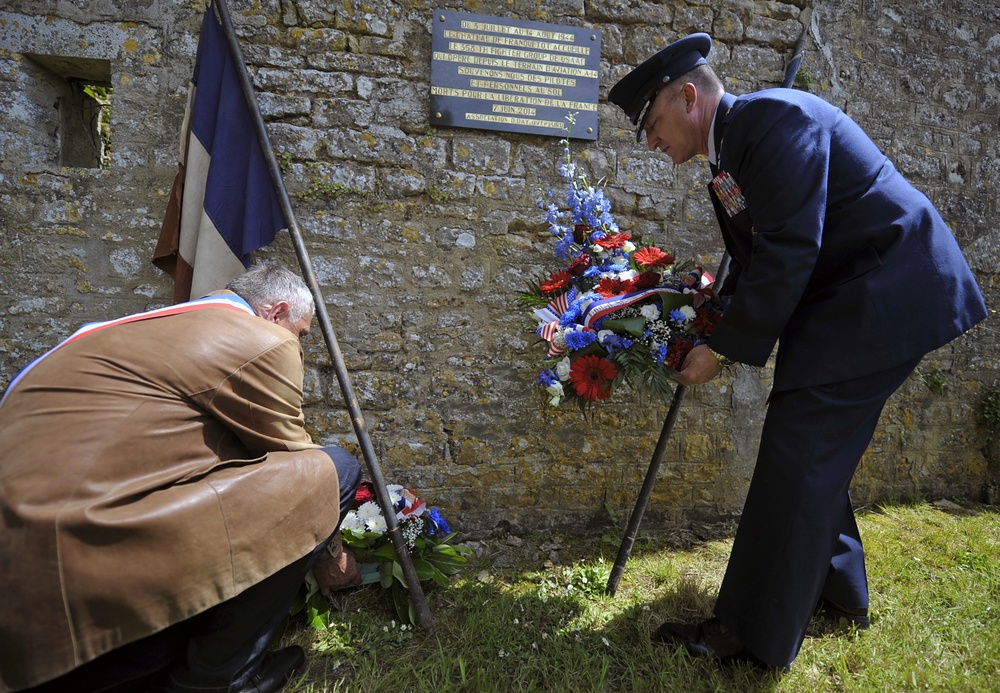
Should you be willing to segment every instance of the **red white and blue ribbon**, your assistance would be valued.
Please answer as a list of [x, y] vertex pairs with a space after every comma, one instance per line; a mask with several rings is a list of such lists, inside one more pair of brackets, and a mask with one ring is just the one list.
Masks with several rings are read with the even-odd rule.
[[540, 321], [540, 325], [535, 332], [549, 343], [549, 349], [547, 353], [547, 358], [552, 358], [563, 353], [566, 349], [558, 345], [553, 341], [560, 327], [559, 321], [561, 316], [569, 309], [568, 298], [569, 292], [565, 292], [551, 301], [546, 307], [535, 311], [536, 316]]
[[585, 328], [593, 329], [593, 324], [602, 318], [610, 314], [653, 296], [661, 294], [681, 294], [682, 292], [676, 289], [660, 286], [615, 296], [597, 301], [589, 305], [583, 314], [583, 324]]

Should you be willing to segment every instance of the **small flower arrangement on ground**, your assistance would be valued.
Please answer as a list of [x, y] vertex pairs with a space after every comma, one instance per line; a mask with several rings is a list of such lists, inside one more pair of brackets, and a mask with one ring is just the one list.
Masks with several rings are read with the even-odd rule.
[[584, 411], [589, 404], [606, 399], [622, 385], [669, 403], [673, 380], [685, 355], [695, 346], [706, 341], [721, 317], [721, 306], [710, 287], [711, 277], [691, 263], [678, 263], [672, 254], [621, 231], [611, 214], [611, 205], [599, 183], [593, 186], [572, 160], [568, 139], [562, 139], [565, 161], [558, 169], [566, 184], [564, 209], [556, 203], [556, 195], [550, 190], [538, 201], [555, 241], [554, 253], [566, 266], [531, 285], [518, 300], [532, 309], [538, 322], [536, 331], [547, 348], [537, 384], [546, 390], [549, 404], [555, 408], [565, 401], [575, 401]]
[[[388, 526], [377, 501], [374, 485], [369, 481], [362, 481], [356, 493], [353, 508], [344, 516], [340, 529], [343, 545], [353, 551], [362, 576], [362, 584], [379, 583], [390, 592], [398, 617], [405, 623], [415, 622], [402, 568], [397, 559], [395, 548], [388, 534]], [[464, 545], [451, 543], [456, 537], [437, 508], [430, 507], [410, 490], [398, 485], [387, 485], [386, 489], [396, 512], [396, 519], [407, 545], [414, 568], [420, 581], [430, 580], [447, 587], [449, 577], [457, 573], [467, 562], [472, 550]], [[328, 627], [329, 602], [312, 597], [318, 594], [318, 587], [311, 586], [310, 593], [307, 597], [311, 622], [322, 627]], [[325, 602], [326, 614], [322, 612]]]

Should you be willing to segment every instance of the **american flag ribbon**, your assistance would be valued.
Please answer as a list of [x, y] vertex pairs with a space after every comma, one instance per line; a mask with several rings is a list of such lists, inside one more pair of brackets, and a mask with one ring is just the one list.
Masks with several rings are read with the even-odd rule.
[[565, 348], [555, 344], [553, 340], [559, 329], [559, 321], [561, 317], [569, 308], [569, 292], [565, 292], [551, 301], [546, 307], [536, 310], [535, 314], [541, 323], [535, 332], [549, 343], [549, 349], [547, 353], [547, 358], [552, 358], [565, 352]]

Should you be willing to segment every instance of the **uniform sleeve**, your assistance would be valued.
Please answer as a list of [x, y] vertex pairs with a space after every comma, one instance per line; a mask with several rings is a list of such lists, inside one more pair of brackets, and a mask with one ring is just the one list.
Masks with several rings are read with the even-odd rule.
[[207, 411], [243, 443], [252, 457], [275, 451], [293, 451], [316, 447], [305, 429], [302, 409], [304, 369], [302, 352], [298, 341], [292, 337], [279, 342], [248, 361], [230, 374], [202, 405]]
[[829, 129], [797, 105], [773, 99], [749, 101], [734, 117], [726, 131], [725, 156], [746, 200], [753, 219], [753, 234], [750, 258], [741, 268], [731, 302], [710, 340], [713, 349], [735, 360], [758, 366], [765, 364], [782, 330], [799, 303], [817, 260], [821, 245], [827, 198], [830, 137]]

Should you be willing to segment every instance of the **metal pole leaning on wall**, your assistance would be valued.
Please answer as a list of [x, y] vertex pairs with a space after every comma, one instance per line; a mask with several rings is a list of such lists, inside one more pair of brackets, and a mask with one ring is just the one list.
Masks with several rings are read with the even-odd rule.
[[[680, 407], [686, 393], [687, 387], [678, 383], [638, 497], [628, 523], [626, 530], [607, 583], [606, 594], [614, 596], [624, 571], [636, 537], [665, 452], [666, 446], [679, 413]], [[717, 272], [712, 285], [722, 287], [729, 269], [729, 254], [724, 252]]]
[[614, 597], [638, 532], [645, 509], [652, 491], [665, 450], [687, 389], [684, 385], [677, 385], [670, 407], [659, 437], [641, 489], [634, 508], [630, 516], [626, 531], [606, 586], [606, 593]]
[[304, 278], [314, 298], [316, 313], [355, 432], [376, 491], [378, 501], [386, 520], [388, 531], [402, 569], [418, 625], [427, 632], [432, 631], [432, 618], [393, 506], [376, 456], [336, 337], [331, 324], [324, 300], [290, 202], [276, 158], [268, 136], [242, 56], [226, 0], [216, 0], [221, 20], [231, 53], [238, 67], [240, 82], [254, 121], [257, 135], [267, 161], [272, 180], [277, 190], [283, 213]]

